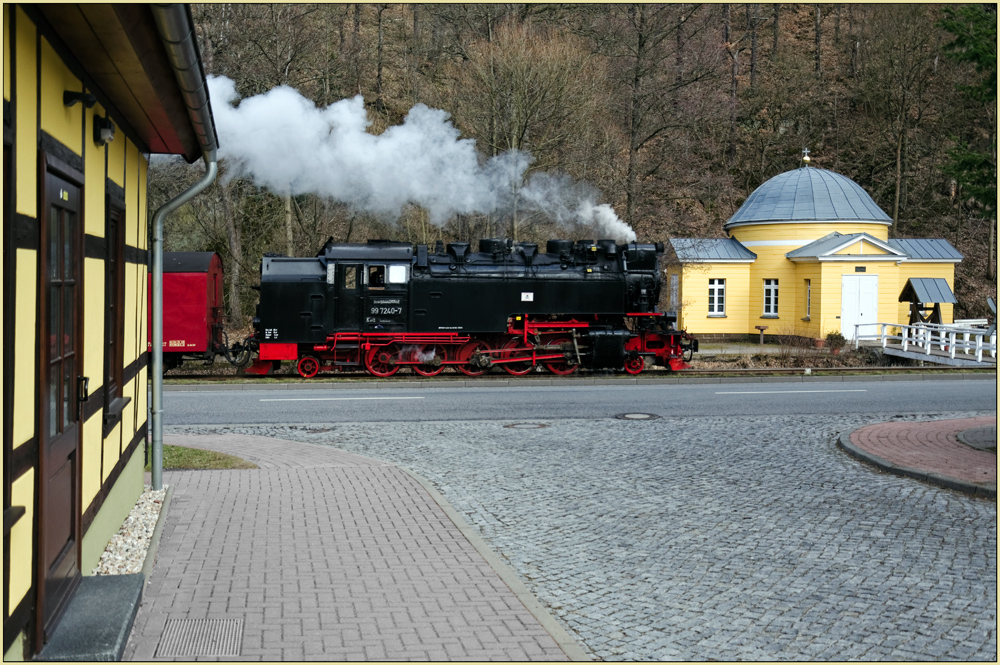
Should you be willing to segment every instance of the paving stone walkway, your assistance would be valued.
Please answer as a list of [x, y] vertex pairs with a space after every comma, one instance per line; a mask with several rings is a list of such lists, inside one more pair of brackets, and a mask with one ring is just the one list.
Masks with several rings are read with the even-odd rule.
[[[564, 651], [414, 478], [393, 465], [322, 446], [243, 435], [174, 435], [165, 436], [165, 443], [210, 449], [242, 456], [261, 468], [246, 470], [164, 472], [165, 483], [174, 488], [154, 567], [124, 655], [124, 660], [450, 660], [566, 660]], [[224, 640], [211, 630], [235, 627], [237, 641]], [[188, 630], [179, 640], [163, 639], [167, 631]]]
[[178, 428], [171, 431], [264, 435], [282, 439], [318, 443], [398, 464], [425, 477], [518, 575], [531, 591], [596, 660], [996, 660], [997, 503], [880, 471], [845, 454], [835, 443], [841, 434], [884, 421], [904, 423], [983, 416], [967, 412], [793, 417], [668, 417], [647, 421], [585, 419], [538, 421], [535, 429], [498, 422], [355, 423], [260, 427]]

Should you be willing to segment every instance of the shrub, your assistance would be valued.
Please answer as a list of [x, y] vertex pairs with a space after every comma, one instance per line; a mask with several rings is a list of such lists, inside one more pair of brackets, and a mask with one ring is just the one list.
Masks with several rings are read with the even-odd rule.
[[839, 332], [833, 331], [828, 333], [825, 338], [826, 346], [831, 349], [838, 349], [843, 348], [846, 344], [846, 338]]

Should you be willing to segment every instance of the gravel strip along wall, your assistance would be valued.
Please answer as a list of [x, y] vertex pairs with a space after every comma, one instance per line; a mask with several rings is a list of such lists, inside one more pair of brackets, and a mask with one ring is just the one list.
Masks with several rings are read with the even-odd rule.
[[157, 522], [166, 492], [166, 488], [157, 491], [153, 490], [147, 485], [116, 535], [112, 537], [101, 556], [98, 566], [93, 569], [92, 575], [108, 575], [129, 574], [142, 572], [144, 562]]

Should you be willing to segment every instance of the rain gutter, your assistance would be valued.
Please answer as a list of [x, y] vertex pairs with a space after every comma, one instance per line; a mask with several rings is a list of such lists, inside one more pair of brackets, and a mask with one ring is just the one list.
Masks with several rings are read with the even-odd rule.
[[152, 300], [151, 343], [152, 348], [151, 371], [152, 384], [151, 425], [152, 431], [151, 478], [152, 490], [162, 490], [163, 450], [162, 396], [163, 390], [163, 230], [165, 217], [206, 189], [215, 179], [217, 172], [217, 139], [211, 111], [206, 79], [196, 42], [193, 23], [187, 4], [151, 4], [150, 8], [170, 65], [173, 70], [192, 124], [199, 142], [206, 171], [201, 180], [166, 203], [155, 212], [153, 219], [151, 296]]

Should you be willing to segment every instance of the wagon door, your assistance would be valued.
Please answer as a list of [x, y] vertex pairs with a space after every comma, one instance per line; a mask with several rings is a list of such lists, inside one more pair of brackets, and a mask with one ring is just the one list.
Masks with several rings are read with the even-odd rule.
[[337, 274], [335, 290], [337, 297], [337, 310], [339, 318], [337, 329], [344, 331], [359, 331], [361, 320], [361, 291], [360, 286], [363, 273], [363, 264], [341, 264], [336, 267]]

